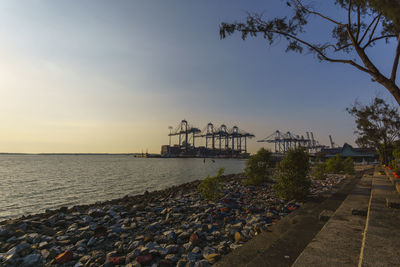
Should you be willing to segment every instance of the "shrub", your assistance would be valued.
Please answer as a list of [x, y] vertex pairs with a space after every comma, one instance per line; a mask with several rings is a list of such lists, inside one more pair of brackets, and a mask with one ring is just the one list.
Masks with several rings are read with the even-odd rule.
[[223, 183], [222, 182], [222, 176], [225, 169], [224, 168], [220, 168], [216, 176], [208, 176], [199, 184], [198, 189], [201, 195], [204, 199], [211, 200], [216, 200], [220, 198], [221, 196]]
[[279, 171], [278, 180], [274, 187], [276, 192], [279, 197], [289, 200], [293, 200], [294, 199], [299, 200], [303, 199], [308, 195], [311, 182], [307, 176], [310, 168], [309, 159], [308, 155], [303, 148], [297, 148], [289, 151], [286, 155], [281, 162], [279, 166]]
[[354, 174], [355, 172], [354, 165], [354, 161], [351, 157], [347, 157], [343, 162], [343, 169], [346, 174]]
[[318, 179], [325, 179], [327, 177], [326, 168], [326, 164], [322, 162], [317, 162], [314, 167], [313, 170], [313, 176]]
[[342, 157], [338, 154], [336, 156], [327, 160], [326, 165], [326, 171], [330, 173], [339, 173], [343, 171], [344, 169]]
[[250, 156], [246, 162], [246, 166], [244, 171], [247, 178], [243, 183], [246, 185], [257, 185], [263, 182], [268, 181], [268, 168], [273, 166], [274, 162], [271, 159], [271, 152], [263, 148], [262, 148], [254, 155]]

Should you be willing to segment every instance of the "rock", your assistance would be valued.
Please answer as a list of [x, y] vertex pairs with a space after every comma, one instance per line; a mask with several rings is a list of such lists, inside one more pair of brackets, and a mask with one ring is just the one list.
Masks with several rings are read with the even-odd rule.
[[202, 257], [201, 254], [196, 253], [192, 252], [190, 252], [187, 254], [187, 258], [190, 262], [194, 262], [196, 261]]
[[152, 255], [150, 254], [144, 254], [146, 255], [138, 256], [136, 259], [136, 261], [142, 265], [144, 265], [149, 264], [152, 260]]
[[171, 262], [175, 262], [174, 263], [178, 261], [179, 259], [179, 257], [177, 255], [173, 254], [169, 254], [165, 256], [165, 259]]
[[166, 235], [167, 240], [171, 241], [175, 241], [177, 237], [176, 233], [173, 231], [167, 231], [163, 233], [164, 235], [165, 237]]
[[95, 237], [106, 236], [107, 234], [107, 228], [103, 226], [99, 226], [95, 228], [94, 231], [94, 235]]
[[192, 251], [192, 252], [197, 254], [201, 254], [201, 248], [197, 246], [193, 248]]
[[184, 248], [186, 252], [191, 251], [193, 248], [193, 244], [190, 242], [186, 243], [183, 245], [183, 249]]
[[93, 217], [102, 217], [106, 214], [102, 209], [98, 208], [96, 209], [90, 209], [88, 212], [88, 216]]
[[205, 260], [201, 260], [197, 262], [196, 262], [194, 266], [197, 267], [207, 267], [211, 265]]
[[146, 226], [145, 229], [149, 231], [155, 231], [155, 230], [160, 228], [161, 226], [159, 222], [156, 222], [152, 223]]
[[124, 263], [125, 263], [125, 258], [123, 257], [108, 257], [107, 260], [112, 263], [112, 266], [116, 265], [120, 265]]
[[87, 245], [88, 247], [93, 246], [96, 242], [96, 238], [95, 237], [91, 237], [87, 243]]
[[197, 234], [195, 233], [194, 233], [190, 235], [190, 240], [189, 238], [190, 242], [192, 242], [193, 244], [197, 244], [199, 240], [199, 238]]
[[237, 231], [234, 235], [234, 239], [236, 243], [237, 242], [241, 241], [242, 237], [240, 233], [238, 232]]
[[147, 233], [144, 237], [143, 241], [146, 243], [147, 242], [155, 240], [154, 239], [154, 235], [153, 235], [149, 233]]
[[206, 259], [208, 263], [213, 264], [219, 259], [220, 255], [221, 254], [215, 253], [211, 253], [213, 254], [209, 254], [206, 256], [205, 257], [203, 253], [203, 255], [205, 259], [205, 261]]
[[45, 259], [45, 260], [49, 257], [50, 253], [47, 249], [44, 249], [40, 251], [43, 259]]
[[177, 262], [176, 267], [186, 267], [188, 263], [187, 260], [181, 259]]
[[56, 262], [60, 264], [70, 262], [68, 261], [72, 260], [73, 256], [73, 252], [72, 252], [68, 250], [60, 254], [56, 257]]
[[43, 257], [39, 254], [29, 254], [23, 258], [23, 262], [22, 266], [26, 267], [31, 266], [36, 266], [40, 265], [42, 258]]
[[179, 249], [179, 246], [177, 245], [169, 245], [167, 246], [166, 247], [167, 253], [169, 254], [173, 253], [177, 253]]
[[124, 266], [127, 267], [141, 267], [141, 264], [139, 262], [135, 261], [131, 263], [130, 263]]
[[202, 253], [203, 257], [206, 258], [208, 258], [206, 257], [212, 254], [216, 254], [217, 251], [214, 248], [210, 247], [204, 247]]
[[83, 263], [81, 264], [86, 264], [91, 258], [89, 255], [86, 255], [82, 256], [79, 260], [79, 262]]

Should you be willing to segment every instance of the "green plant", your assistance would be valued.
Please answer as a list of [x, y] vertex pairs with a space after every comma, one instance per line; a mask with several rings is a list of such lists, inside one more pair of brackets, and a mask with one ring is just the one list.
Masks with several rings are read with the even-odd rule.
[[307, 177], [310, 167], [308, 154], [304, 150], [303, 148], [296, 148], [288, 152], [281, 162], [279, 166], [279, 173], [277, 183], [273, 186], [278, 196], [285, 199], [290, 200], [294, 199], [299, 200], [304, 199], [308, 194], [311, 183], [309, 178]]
[[271, 159], [271, 152], [263, 148], [260, 148], [257, 153], [249, 157], [246, 162], [245, 173], [247, 179], [242, 182], [246, 185], [257, 185], [268, 180], [268, 168], [273, 166], [274, 162]]
[[321, 162], [317, 162], [314, 167], [313, 170], [313, 176], [318, 179], [325, 179], [327, 177], [326, 168], [326, 163]]
[[331, 158], [327, 160], [326, 165], [326, 171], [329, 173], [339, 173], [343, 171], [344, 170], [343, 161], [342, 157], [338, 154], [336, 156]]
[[199, 184], [198, 189], [201, 195], [204, 199], [211, 200], [216, 200], [220, 198], [221, 196], [223, 183], [222, 182], [222, 176], [224, 172], [225, 168], [220, 168], [216, 176], [208, 176]]
[[347, 157], [343, 162], [343, 169], [346, 174], [354, 174], [355, 172], [354, 165], [354, 161], [351, 157]]

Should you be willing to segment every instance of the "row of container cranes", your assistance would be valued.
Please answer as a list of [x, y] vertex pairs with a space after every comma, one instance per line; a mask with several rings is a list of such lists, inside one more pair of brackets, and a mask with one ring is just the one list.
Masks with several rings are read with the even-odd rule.
[[[228, 157], [243, 158], [248, 157], [247, 148], [247, 140], [256, 136], [240, 129], [236, 125], [229, 129], [225, 124], [221, 124], [219, 127], [210, 122], [202, 129], [189, 124], [186, 120], [182, 120], [176, 128], [169, 127], [170, 131], [169, 136], [170, 140], [168, 145], [162, 146], [161, 153], [163, 157]], [[178, 144], [171, 145], [171, 138], [173, 137], [177, 138]], [[201, 146], [196, 146], [199, 139], [206, 145]]]
[[[245, 158], [249, 156], [247, 149], [247, 140], [256, 137], [248, 132], [244, 131], [237, 126], [229, 128], [224, 124], [217, 126], [210, 122], [202, 129], [189, 124], [187, 120], [183, 120], [174, 128], [169, 126], [169, 145], [163, 145], [161, 149], [161, 155], [164, 157], [226, 157]], [[294, 134], [289, 131], [285, 133], [278, 130], [265, 138], [257, 141], [274, 144], [274, 154], [281, 155], [285, 154], [288, 150], [299, 147], [305, 147], [310, 154], [316, 153], [329, 146], [322, 145], [315, 139], [313, 132], [306, 132], [306, 137]], [[331, 148], [336, 147], [330, 135]], [[172, 137], [176, 140], [177, 144], [172, 145]]]
[[[265, 142], [274, 144], [274, 149], [275, 153], [280, 153], [285, 154], [288, 150], [299, 147], [303, 147], [307, 149], [309, 153], [315, 153], [319, 151], [324, 148], [327, 148], [327, 146], [321, 144], [314, 139], [314, 134], [311, 132], [306, 132], [306, 137], [297, 135], [290, 132], [283, 133], [278, 130], [273, 133], [267, 137], [257, 141], [260, 142]], [[330, 135], [331, 146], [332, 148], [335, 146]]]

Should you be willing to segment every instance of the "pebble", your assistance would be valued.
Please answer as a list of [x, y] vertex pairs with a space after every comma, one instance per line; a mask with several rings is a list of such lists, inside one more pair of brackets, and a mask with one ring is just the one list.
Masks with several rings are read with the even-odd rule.
[[[221, 199], [214, 202], [203, 200], [197, 191], [198, 181], [193, 182], [155, 192], [89, 205], [66, 208], [3, 222], [0, 226], [0, 266], [39, 266], [43, 265], [52, 266], [58, 263], [68, 266], [112, 266], [116, 265], [132, 267], [147, 266], [208, 266], [216, 263], [220, 257], [241, 246], [245, 242], [263, 231], [283, 217], [301, 207], [300, 203], [284, 201], [276, 197], [270, 184], [248, 187], [242, 186], [243, 175], [226, 175]], [[344, 178], [340, 176], [330, 176], [325, 180], [312, 180], [311, 195], [317, 195], [330, 190]]]

